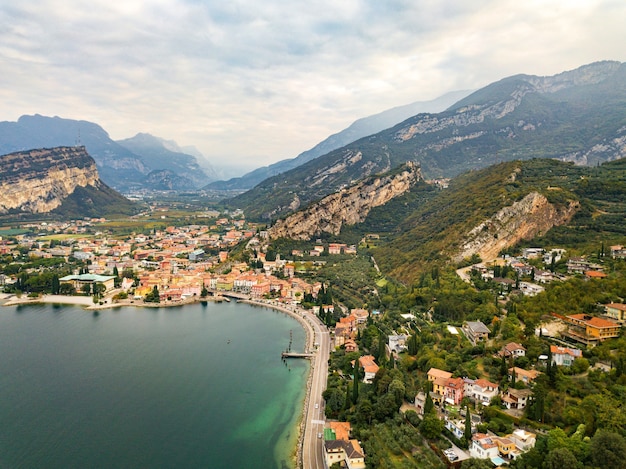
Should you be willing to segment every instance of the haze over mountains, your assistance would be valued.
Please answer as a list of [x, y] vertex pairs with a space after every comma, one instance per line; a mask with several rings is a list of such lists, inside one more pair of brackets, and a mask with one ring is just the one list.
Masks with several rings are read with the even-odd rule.
[[299, 166], [331, 151], [353, 142], [361, 138], [381, 131], [401, 122], [410, 117], [420, 113], [434, 113], [443, 111], [472, 92], [464, 90], [450, 92], [433, 100], [416, 102], [406, 105], [393, 108], [374, 115], [359, 119], [343, 130], [330, 136], [312, 148], [291, 159], [282, 160], [273, 164], [256, 169], [240, 177], [230, 179], [226, 181], [215, 181], [208, 184], [206, 189], [231, 190], [243, 190], [250, 189], [269, 177], [282, 173]]
[[195, 156], [178, 151], [177, 145], [146, 134], [139, 134], [135, 137], [118, 142], [112, 140], [102, 127], [92, 122], [37, 115], [25, 116], [19, 118], [17, 122], [0, 122], [0, 154], [22, 151], [38, 148], [50, 148], [64, 146], [84, 145], [96, 162], [100, 176], [105, 183], [118, 190], [127, 191], [141, 189], [176, 190], [189, 190], [198, 188], [216, 176], [207, 163], [202, 164], [207, 170], [201, 168]]
[[542, 157], [592, 165], [626, 156], [626, 65], [616, 61], [605, 61], [591, 64], [550, 77], [518, 75], [495, 82], [471, 94], [443, 112], [435, 114], [418, 114], [391, 128], [358, 140], [277, 176], [267, 179], [253, 189], [230, 200], [230, 206], [244, 209], [250, 217], [260, 219], [275, 219], [354, 183], [370, 175], [383, 173], [408, 161], [419, 162], [425, 178], [452, 177], [466, 171], [488, 166], [501, 161]]

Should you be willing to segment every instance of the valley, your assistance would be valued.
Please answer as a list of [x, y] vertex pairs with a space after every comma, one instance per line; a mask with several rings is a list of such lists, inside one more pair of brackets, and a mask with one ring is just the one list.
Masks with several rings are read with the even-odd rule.
[[[313, 326], [306, 352], [315, 356], [300, 428], [300, 452], [293, 462], [295, 467], [404, 468], [493, 468], [620, 467], [626, 458], [625, 375], [626, 253], [625, 64], [606, 60], [548, 77], [520, 75], [505, 78], [465, 96], [441, 112], [421, 112], [389, 127], [318, 155], [260, 171], [276, 172], [241, 194], [238, 181], [223, 185], [210, 183], [209, 169], [174, 143], [143, 133], [116, 143], [96, 124], [80, 121], [85, 146], [65, 143], [76, 121], [30, 115], [0, 126], [6, 137], [0, 173], [0, 284], [4, 300], [16, 305], [68, 298], [91, 309], [143, 307], [158, 308], [240, 299], [286, 311]], [[60, 144], [25, 150], [19, 146], [32, 139]]]

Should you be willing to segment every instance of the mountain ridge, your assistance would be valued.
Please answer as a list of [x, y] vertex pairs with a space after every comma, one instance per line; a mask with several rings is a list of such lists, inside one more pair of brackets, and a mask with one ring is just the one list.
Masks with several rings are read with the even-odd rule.
[[442, 110], [451, 106], [460, 99], [468, 95], [471, 91], [463, 90], [449, 92], [431, 101], [419, 101], [389, 109], [370, 116], [358, 119], [345, 129], [341, 131], [331, 135], [310, 149], [303, 152], [294, 158], [282, 160], [267, 166], [256, 169], [238, 178], [232, 178], [227, 181], [215, 181], [207, 185], [205, 189], [232, 190], [237, 189], [242, 190], [249, 189], [268, 178], [288, 171], [329, 152], [361, 138], [375, 133], [399, 123], [409, 117], [422, 112], [432, 112], [436, 110]]
[[[22, 115], [16, 122], [0, 121], [0, 153], [5, 154], [39, 148], [68, 147], [78, 145], [85, 146], [98, 165], [99, 173], [103, 181], [111, 186], [124, 191], [139, 189], [152, 189], [146, 183], [146, 176], [154, 170], [167, 169], [176, 172], [176, 162], [171, 159], [161, 159], [167, 166], [159, 168], [150, 166], [149, 158], [143, 158], [110, 138], [105, 129], [98, 124], [83, 120], [66, 119], [57, 116], [51, 117], [36, 115]], [[195, 157], [191, 155], [184, 155], [184, 159], [194, 162]], [[195, 175], [202, 171], [196, 163]], [[198, 186], [207, 181], [197, 181]]]
[[[591, 165], [620, 158], [626, 154], [626, 65], [616, 61], [606, 61], [587, 65], [550, 77], [518, 75], [500, 80], [474, 92], [447, 110], [436, 114], [419, 114], [377, 134], [363, 138], [284, 173], [264, 181], [253, 189], [228, 201], [228, 205], [244, 209], [252, 219], [273, 219], [281, 217], [296, 197], [302, 204], [310, 203], [372, 174], [380, 173], [410, 160], [418, 161], [426, 178], [451, 177], [468, 170], [482, 168], [501, 161], [547, 157]], [[272, 207], [266, 200], [276, 200]], [[275, 210], [276, 204], [283, 209]]]
[[[47, 214], [53, 212], [76, 216], [99, 216], [110, 213], [130, 213], [134, 210], [132, 203], [111, 189], [100, 180], [95, 161], [87, 152], [85, 147], [62, 147], [38, 149], [12, 153], [0, 156], [0, 214]], [[75, 206], [76, 210], [69, 209], [68, 204]]]

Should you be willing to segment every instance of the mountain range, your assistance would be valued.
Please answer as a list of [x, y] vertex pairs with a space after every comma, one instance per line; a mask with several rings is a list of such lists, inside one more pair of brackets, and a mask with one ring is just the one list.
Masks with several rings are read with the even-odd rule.
[[358, 119], [347, 128], [330, 136], [312, 148], [300, 154], [295, 158], [283, 160], [254, 170], [240, 177], [230, 179], [226, 181], [215, 181], [208, 184], [204, 189], [211, 190], [249, 190], [266, 179], [302, 165], [318, 157], [366, 136], [371, 135], [393, 126], [416, 114], [430, 112], [438, 112], [442, 111], [468, 95], [470, 91], [452, 91], [430, 101], [421, 101], [393, 108], [374, 115]]
[[199, 165], [196, 156], [184, 153], [174, 142], [170, 142], [145, 134], [138, 134], [132, 138], [119, 141], [113, 141], [102, 127], [92, 122], [37, 115], [20, 117], [16, 122], [0, 122], [0, 154], [4, 154], [32, 149], [79, 145], [84, 146], [96, 162], [101, 179], [108, 185], [122, 191], [145, 189], [168, 190], [187, 190], [199, 188], [216, 176], [207, 163], [203, 162], [204, 169]]
[[626, 156], [626, 64], [604, 60], [549, 77], [518, 75], [503, 79], [472, 93], [441, 113], [420, 113], [392, 127], [339, 148], [279, 175], [267, 179], [251, 190], [228, 201], [229, 206], [244, 209], [252, 219], [273, 220], [351, 185], [371, 175], [383, 173], [408, 161], [418, 162], [425, 178], [450, 178], [466, 171], [485, 167], [503, 161], [537, 158], [552, 158], [584, 165], [594, 165]]

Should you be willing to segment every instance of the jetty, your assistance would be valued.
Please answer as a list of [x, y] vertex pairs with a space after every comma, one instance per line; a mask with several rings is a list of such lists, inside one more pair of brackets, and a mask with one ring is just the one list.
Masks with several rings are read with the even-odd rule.
[[282, 352], [282, 358], [310, 358], [314, 356], [314, 354], [312, 353], [303, 352], [303, 353], [287, 351]]

